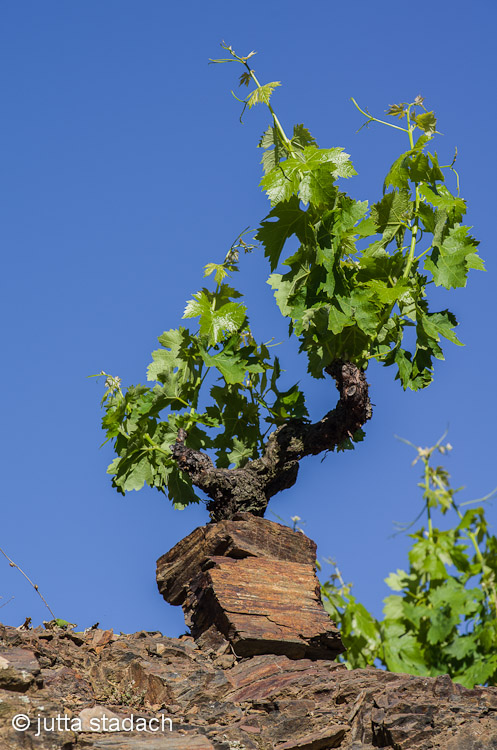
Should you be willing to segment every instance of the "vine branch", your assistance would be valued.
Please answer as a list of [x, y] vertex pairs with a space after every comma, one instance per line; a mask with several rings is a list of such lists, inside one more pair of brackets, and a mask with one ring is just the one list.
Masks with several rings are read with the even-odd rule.
[[205, 492], [210, 498], [207, 507], [213, 521], [230, 518], [237, 512], [246, 511], [262, 516], [271, 497], [280, 491], [294, 485], [297, 479], [300, 460], [306, 456], [332, 450], [351, 438], [373, 416], [367, 382], [363, 371], [350, 362], [336, 361], [326, 368], [327, 373], [335, 380], [340, 396], [337, 406], [314, 424], [293, 419], [277, 428], [267, 439], [262, 457], [248, 462], [242, 467], [232, 469], [216, 468], [208, 454], [187, 447], [185, 443], [187, 435], [186, 430], [180, 429], [175, 444], [171, 446], [172, 456], [179, 468], [187, 474], [194, 485]]

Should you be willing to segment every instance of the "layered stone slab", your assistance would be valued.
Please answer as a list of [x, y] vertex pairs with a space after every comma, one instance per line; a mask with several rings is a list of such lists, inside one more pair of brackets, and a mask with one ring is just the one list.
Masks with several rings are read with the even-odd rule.
[[[36, 676], [27, 689], [21, 692], [14, 681], [0, 689], [0, 750], [207, 750], [323, 750], [339, 746], [341, 750], [371, 750], [382, 747], [412, 750], [495, 750], [497, 746], [497, 687], [467, 689], [452, 682], [447, 675], [432, 677], [395, 674], [372, 668], [349, 670], [337, 662], [324, 660], [290, 659], [283, 655], [260, 655], [237, 660], [233, 653], [217, 656], [187, 635], [175, 640], [156, 632], [115, 635], [109, 642], [104, 630], [76, 634], [67, 630], [21, 630], [0, 625], [0, 652], [6, 663]], [[39, 732], [37, 718], [49, 721], [58, 716], [71, 718], [104, 714], [129, 720], [131, 716], [152, 719], [171, 717], [173, 732], [115, 731], [105, 733], [41, 728]], [[30, 716], [33, 722], [27, 731], [16, 730], [11, 721], [20, 714]], [[97, 654], [95, 642], [104, 646]]]
[[344, 650], [337, 629], [322, 607], [319, 583], [315, 573], [316, 544], [303, 534], [276, 523], [246, 513], [237, 515], [234, 519], [199, 527], [157, 561], [157, 580], [160, 592], [169, 603], [183, 605], [186, 621], [196, 639], [208, 634], [212, 643], [220, 635], [230, 643], [237, 656], [269, 653], [283, 654], [292, 658], [334, 658]]
[[33, 652], [22, 648], [12, 648], [8, 650], [0, 648], [0, 689], [6, 689], [20, 692], [24, 692], [39, 679], [40, 671], [40, 666]]

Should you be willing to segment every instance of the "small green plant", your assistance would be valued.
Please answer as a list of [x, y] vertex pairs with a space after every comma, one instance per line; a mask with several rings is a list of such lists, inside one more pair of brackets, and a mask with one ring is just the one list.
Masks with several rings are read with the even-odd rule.
[[[263, 170], [261, 185], [272, 207], [258, 228], [254, 240], [247, 243], [240, 234], [221, 263], [208, 262], [203, 275], [215, 281], [194, 294], [187, 304], [182, 318], [195, 322], [193, 330], [183, 326], [165, 331], [159, 338], [161, 348], [153, 352], [147, 375], [153, 385], [122, 388], [120, 379], [102, 372], [106, 379], [103, 427], [117, 454], [109, 469], [115, 488], [122, 494], [148, 485], [168, 494], [177, 509], [206, 497], [212, 519], [228, 518], [241, 509], [262, 515], [272, 495], [295, 484], [301, 458], [324, 451], [349, 449], [365, 436], [362, 429], [372, 413], [364, 371], [372, 360], [393, 368], [403, 388], [415, 390], [428, 386], [433, 378], [433, 359], [443, 359], [442, 338], [459, 345], [455, 332], [456, 318], [448, 309], [430, 311], [428, 294], [431, 284], [449, 289], [465, 286], [469, 269], [483, 269], [476, 242], [462, 222], [467, 206], [459, 194], [459, 179], [453, 164], [440, 165], [436, 152], [427, 149], [437, 134], [435, 113], [427, 110], [422, 97], [390, 107], [386, 114], [404, 125], [380, 120], [357, 106], [369, 122], [381, 123], [403, 135], [407, 145], [385, 176], [382, 196], [372, 204], [352, 199], [341, 189], [341, 181], [357, 174], [348, 156], [341, 147], [320, 148], [307, 128], [298, 123], [287, 133], [273, 107], [271, 97], [280, 82], [261, 84], [250, 65], [253, 52], [243, 58], [223, 44], [227, 57], [212, 62], [241, 64], [240, 86], [255, 86], [242, 100], [244, 111], [260, 104], [267, 108], [271, 122], [259, 141]], [[259, 244], [271, 268], [268, 280], [279, 308], [308, 363], [308, 372], [314, 379], [333, 378], [341, 395], [337, 406], [313, 425], [310, 421], [304, 392], [298, 383], [282, 388], [280, 358], [271, 354], [271, 331], [264, 342], [256, 342], [241, 295], [230, 283], [238, 269], [241, 255]], [[446, 175], [454, 179], [455, 191], [446, 187]]]
[[[336, 565], [330, 580], [322, 586], [323, 602], [331, 617], [340, 625], [343, 641], [347, 649], [346, 659], [349, 667], [361, 667], [378, 662], [390, 671], [433, 676], [447, 673], [456, 681], [468, 687], [478, 684], [497, 685], [497, 538], [489, 532], [483, 504], [492, 494], [480, 500], [460, 503], [455, 499], [462, 488], [453, 489], [450, 484], [450, 475], [443, 466], [433, 464], [433, 458], [437, 453], [445, 455], [452, 449], [449, 443], [443, 444], [442, 439], [430, 448], [417, 447], [406, 441], [418, 453], [413, 463], [422, 462], [423, 472], [419, 486], [422, 490], [424, 525], [409, 536], [414, 540], [409, 555], [409, 568], [390, 574], [385, 582], [395, 592], [384, 600], [384, 620], [377, 621], [351, 593], [351, 585], [345, 583]], [[455, 518], [455, 525], [445, 529], [438, 528], [436, 519], [449, 514]]]
[[104, 703], [111, 703], [123, 706], [130, 706], [136, 708], [144, 707], [146, 691], [145, 689], [139, 690], [136, 689], [136, 683], [134, 679], [127, 677], [120, 680], [112, 675], [107, 678], [107, 684], [104, 690], [97, 697], [98, 701]]

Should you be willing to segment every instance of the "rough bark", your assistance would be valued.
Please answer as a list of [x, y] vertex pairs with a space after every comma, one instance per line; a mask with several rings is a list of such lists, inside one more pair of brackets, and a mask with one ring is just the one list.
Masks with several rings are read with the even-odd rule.
[[350, 362], [336, 361], [325, 370], [335, 381], [340, 395], [336, 407], [315, 423], [293, 420], [277, 428], [269, 437], [262, 456], [236, 469], [217, 469], [208, 455], [185, 446], [186, 431], [180, 430], [175, 444], [171, 447], [173, 456], [181, 470], [188, 474], [193, 484], [206, 493], [210, 500], [207, 506], [213, 521], [233, 518], [235, 513], [247, 511], [259, 516], [263, 516], [270, 498], [278, 492], [294, 485], [297, 478], [300, 459], [333, 449], [352, 437], [373, 416], [368, 391], [368, 385], [363, 371]]
[[[218, 650], [203, 648], [190, 637], [168, 638], [157, 632], [115, 636], [111, 631], [94, 630], [80, 636], [71, 632], [21, 631], [0, 625], [0, 750], [329, 750], [373, 750], [380, 747], [396, 750], [497, 750], [497, 688], [480, 688], [469, 690], [451, 682], [448, 677], [422, 678], [370, 669], [349, 671], [332, 661], [291, 660], [285, 656], [267, 655], [238, 659], [224, 643]], [[170, 717], [173, 731], [148, 732], [123, 730], [103, 732], [90, 731], [90, 719], [104, 716], [129, 722], [131, 715], [137, 718]], [[33, 720], [27, 731], [14, 730], [11, 719], [22, 713]], [[67, 729], [63, 724], [45, 729], [56, 716], [69, 718]], [[81, 729], [71, 727], [70, 720], [81, 720]], [[37, 718], [42, 720], [38, 737]]]

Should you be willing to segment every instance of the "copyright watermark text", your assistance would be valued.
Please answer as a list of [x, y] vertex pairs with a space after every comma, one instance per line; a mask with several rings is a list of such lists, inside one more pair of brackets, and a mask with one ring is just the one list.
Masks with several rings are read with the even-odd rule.
[[156, 733], [168, 731], [173, 732], [171, 719], [163, 715], [156, 717], [145, 717], [132, 715], [121, 718], [111, 713], [98, 715], [87, 715], [93, 711], [83, 710], [79, 716], [69, 716], [60, 714], [54, 717], [46, 717], [39, 714], [35, 717], [30, 717], [26, 714], [16, 714], [12, 719], [11, 723], [14, 730], [23, 732], [32, 728], [36, 729], [35, 737], [39, 736], [44, 732], [61, 732], [65, 731], [82, 732], [147, 732]]

